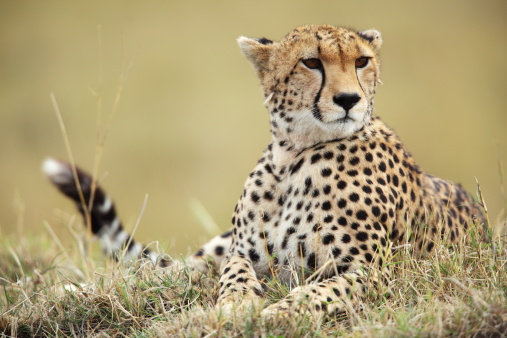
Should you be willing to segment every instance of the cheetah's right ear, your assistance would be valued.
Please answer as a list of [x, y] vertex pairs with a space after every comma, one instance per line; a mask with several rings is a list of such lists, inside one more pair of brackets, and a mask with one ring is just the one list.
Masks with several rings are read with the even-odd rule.
[[265, 38], [258, 39], [245, 37], [242, 36], [237, 39], [239, 45], [242, 52], [250, 62], [256, 71], [257, 71], [261, 77], [262, 73], [268, 70], [268, 65], [272, 50], [273, 46], [273, 41]]

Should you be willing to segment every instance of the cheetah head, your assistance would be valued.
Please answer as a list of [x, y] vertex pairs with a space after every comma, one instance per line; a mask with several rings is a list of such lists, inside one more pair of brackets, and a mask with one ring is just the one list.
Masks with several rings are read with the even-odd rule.
[[260, 39], [240, 37], [238, 42], [243, 53], [251, 63], [261, 82], [261, 88], [266, 99], [265, 103], [270, 112], [271, 129], [274, 140], [279, 144], [293, 150], [300, 150], [321, 142], [348, 137], [364, 127], [371, 119], [373, 99], [379, 74], [377, 54], [382, 42], [380, 33], [375, 30], [359, 32], [344, 28], [325, 25], [323, 26], [304, 26], [296, 28], [279, 42], [274, 42], [265, 38]]

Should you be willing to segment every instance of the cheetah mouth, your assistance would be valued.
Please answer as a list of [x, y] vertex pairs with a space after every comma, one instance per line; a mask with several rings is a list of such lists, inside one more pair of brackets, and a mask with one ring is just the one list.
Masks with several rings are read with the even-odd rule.
[[334, 124], [343, 124], [349, 122], [354, 122], [355, 120], [348, 115], [345, 116], [341, 118], [336, 119], [329, 122], [327, 123]]

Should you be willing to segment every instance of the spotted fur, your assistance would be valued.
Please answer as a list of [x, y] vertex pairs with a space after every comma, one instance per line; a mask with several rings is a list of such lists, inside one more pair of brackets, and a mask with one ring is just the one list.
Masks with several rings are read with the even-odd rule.
[[[469, 224], [483, 222], [482, 213], [470, 195], [460, 186], [425, 173], [421, 170], [395, 133], [373, 114], [373, 98], [379, 78], [378, 52], [382, 43], [381, 35], [375, 30], [357, 32], [349, 29], [324, 25], [298, 27], [277, 43], [267, 39], [238, 38], [238, 44], [260, 79], [262, 92], [270, 115], [271, 141], [247, 179], [242, 193], [233, 213], [231, 230], [211, 241], [190, 258], [191, 265], [203, 271], [208, 268], [202, 262], [212, 262], [211, 266], [221, 272], [218, 307], [229, 309], [242, 302], [254, 302], [262, 298], [262, 287], [259, 278], [273, 276], [290, 285], [295, 285], [294, 271], [301, 270], [314, 275], [312, 283], [294, 288], [287, 298], [266, 308], [263, 315], [299, 313], [307, 312], [315, 316], [344, 311], [350, 306], [358, 306], [370, 280], [374, 284], [389, 282], [389, 272], [382, 269], [383, 259], [392, 247], [402, 244], [412, 244], [415, 255], [432, 251], [436, 243], [459, 246], [466, 242]], [[58, 174], [48, 173], [54, 183], [65, 193], [79, 203], [68, 166]], [[92, 215], [103, 213], [110, 204], [100, 189], [90, 209]], [[100, 236], [117, 232], [106, 230], [113, 223], [92, 216], [92, 230]], [[64, 190], [60, 176], [67, 177]]]

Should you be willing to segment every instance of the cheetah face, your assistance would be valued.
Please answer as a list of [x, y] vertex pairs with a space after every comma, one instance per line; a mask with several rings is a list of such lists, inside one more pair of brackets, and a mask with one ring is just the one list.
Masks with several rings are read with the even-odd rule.
[[270, 114], [272, 133], [277, 142], [295, 150], [300, 150], [321, 142], [347, 137], [358, 131], [370, 121], [373, 101], [379, 71], [377, 57], [377, 52], [381, 44], [380, 33], [374, 30], [359, 32], [331, 26], [303, 26], [295, 29], [279, 42], [273, 42], [267, 39], [254, 39], [242, 37], [238, 39], [240, 47], [255, 69], [261, 81], [261, 86]]

